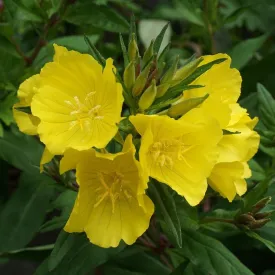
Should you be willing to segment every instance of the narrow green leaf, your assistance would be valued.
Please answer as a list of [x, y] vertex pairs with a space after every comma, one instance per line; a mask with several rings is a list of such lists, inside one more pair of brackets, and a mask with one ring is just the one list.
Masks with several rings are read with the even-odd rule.
[[0, 120], [1, 120], [8, 126], [13, 122], [14, 122], [12, 110], [12, 106], [18, 101], [16, 94], [12, 92], [11, 92], [3, 99], [1, 99], [0, 104]]
[[13, 44], [6, 38], [0, 34], [0, 49], [1, 51], [7, 53], [5, 54], [9, 54], [17, 58], [21, 58], [17, 52]]
[[259, 108], [261, 119], [268, 128], [271, 126], [275, 126], [275, 101], [271, 94], [270, 93], [264, 86], [259, 83], [258, 83], [257, 87], [257, 91], [259, 104]]
[[[275, 243], [269, 240], [264, 238], [260, 235], [258, 233], [259, 231], [260, 233], [260, 229], [258, 232], [257, 231], [249, 231], [247, 230], [245, 231], [246, 235], [247, 235], [252, 238], [257, 240], [264, 244], [264, 245], [274, 253], [275, 253]], [[274, 228], [272, 228], [272, 231], [274, 231]], [[275, 234], [274, 237], [275, 239]]]
[[154, 44], [154, 51], [157, 55], [159, 51], [160, 50], [163, 39], [166, 31], [170, 23], [169, 21], [163, 28], [159, 34], [156, 38]]
[[160, 55], [159, 54], [158, 62], [160, 63], [164, 61], [166, 56], [166, 55], [170, 49], [171, 43], [169, 42], [162, 51]]
[[183, 231], [183, 246], [181, 250], [184, 256], [189, 259], [191, 263], [202, 270], [205, 274], [218, 275], [222, 274], [239, 275], [239, 274], [246, 275], [253, 275], [253, 273], [246, 267], [220, 242], [215, 239], [195, 231]]
[[90, 40], [88, 36], [84, 35], [84, 38], [87, 44], [90, 48], [92, 54], [95, 59], [103, 66], [105, 66], [106, 59], [105, 61], [105, 59], [100, 53], [94, 45]]
[[203, 87], [200, 85], [186, 85], [179, 88], [171, 90], [166, 92], [164, 96], [161, 97], [156, 99], [153, 104], [150, 108], [150, 110], [159, 109], [169, 105], [175, 101], [174, 99], [181, 95], [185, 90], [195, 89]]
[[4, 129], [2, 124], [0, 121], [0, 138], [3, 138], [4, 134]]
[[136, 39], [137, 37], [137, 32], [135, 19], [135, 15], [133, 14], [131, 15], [130, 24], [130, 29], [128, 43], [129, 44], [131, 40], [133, 33], [135, 36]]
[[124, 68], [126, 68], [129, 62], [128, 52], [127, 51], [123, 38], [121, 32], [119, 35], [121, 47], [123, 54], [124, 64]]
[[261, 47], [268, 37], [268, 35], [262, 35], [262, 36], [255, 38], [248, 39], [244, 41], [242, 41], [233, 48], [229, 53], [232, 59], [232, 67], [239, 69], [243, 68], [252, 58], [255, 52]]
[[180, 222], [178, 216], [176, 205], [174, 201], [173, 197], [165, 185], [154, 182], [155, 183], [150, 185], [149, 193], [151, 194], [152, 199], [164, 222], [160, 224], [165, 227], [164, 229], [168, 230], [167, 234], [170, 236], [170, 240], [178, 247], [181, 247], [182, 245], [181, 227]]
[[17, 250], [22, 248], [31, 241], [31, 240], [38, 231], [45, 217], [50, 204], [50, 200], [54, 194], [53, 180], [46, 176], [38, 172], [33, 174], [23, 173], [20, 179], [19, 187], [15, 192], [9, 201], [8, 201], [0, 215], [0, 252], [7, 252]]
[[145, 273], [143, 273], [132, 271], [122, 268], [114, 266], [105, 266], [103, 270], [103, 274], [101, 275], [145, 275]]

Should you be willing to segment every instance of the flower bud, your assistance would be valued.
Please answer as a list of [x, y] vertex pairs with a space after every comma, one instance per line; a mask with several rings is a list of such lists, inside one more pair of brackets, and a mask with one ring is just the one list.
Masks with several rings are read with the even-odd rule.
[[177, 56], [171, 67], [170, 67], [164, 75], [161, 80], [161, 84], [166, 83], [170, 83], [170, 82], [174, 76], [177, 69], [178, 64], [179, 60], [179, 56]]
[[146, 66], [147, 63], [153, 55], [154, 53], [154, 48], [153, 50], [154, 44], [154, 40], [152, 40], [149, 47], [146, 50], [143, 57], [143, 64], [145, 64]]
[[135, 34], [133, 32], [131, 39], [129, 43], [128, 51], [129, 59], [130, 61], [134, 61], [136, 58], [138, 51], [138, 46], [137, 46]]
[[137, 96], [141, 94], [144, 88], [147, 81], [148, 77], [151, 67], [152, 63], [149, 63], [141, 72], [137, 78], [134, 85], [132, 92], [134, 96]]
[[252, 229], [257, 229], [262, 227], [267, 223], [272, 220], [268, 218], [267, 219], [263, 219], [257, 220], [253, 222], [250, 224], [249, 223], [249, 228]]
[[271, 216], [272, 212], [264, 212], [260, 213], [256, 213], [254, 216], [256, 220], [263, 219], [268, 217]]
[[206, 96], [202, 97], [192, 98], [184, 100], [181, 100], [181, 99], [172, 104], [173, 105], [169, 108], [168, 113], [169, 116], [174, 118], [183, 115], [192, 109], [203, 103], [204, 101], [208, 96], [208, 93]]
[[173, 77], [171, 85], [172, 87], [178, 84], [192, 74], [197, 68], [199, 64], [204, 59], [202, 58], [198, 58], [200, 59], [196, 59], [190, 62], [175, 72], [175, 73]]
[[133, 61], [131, 61], [125, 69], [124, 72], [123, 77], [124, 83], [127, 89], [131, 90], [135, 82], [135, 72], [136, 70], [135, 65]]
[[254, 213], [257, 213], [258, 212], [262, 209], [271, 201], [271, 197], [267, 197], [265, 198], [264, 198], [259, 201], [253, 206], [252, 205], [252, 210], [250, 210]]
[[256, 222], [255, 218], [251, 215], [247, 213], [243, 214], [240, 214], [242, 215], [238, 216], [236, 220], [237, 224], [242, 225], [249, 225], [254, 222]]
[[156, 97], [157, 91], [155, 78], [154, 80], [153, 78], [152, 83], [145, 91], [140, 98], [138, 104], [140, 109], [143, 111], [147, 109], [151, 106], [154, 101]]
[[156, 96], [157, 98], [161, 97], [166, 93], [170, 86], [170, 84], [168, 83], [164, 83], [166, 84], [162, 84], [158, 86], [157, 87], [157, 96]]

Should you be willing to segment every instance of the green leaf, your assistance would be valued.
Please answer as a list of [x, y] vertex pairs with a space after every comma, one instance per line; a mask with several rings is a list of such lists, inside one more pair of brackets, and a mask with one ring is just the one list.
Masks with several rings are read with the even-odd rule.
[[268, 37], [268, 35], [262, 35], [262, 36], [255, 38], [248, 39], [244, 41], [242, 41], [234, 47], [233, 48], [229, 53], [232, 59], [232, 67], [239, 69], [243, 68], [252, 58], [255, 52], [261, 47]]
[[182, 246], [181, 226], [179, 220], [176, 205], [174, 199], [171, 193], [165, 185], [154, 182], [154, 184], [150, 184], [149, 193], [151, 196], [156, 208], [156, 210], [161, 216], [161, 221], [162, 219], [161, 225], [169, 236], [172, 243], [178, 247]]
[[175, 9], [181, 13], [182, 17], [182, 19], [187, 21], [193, 24], [195, 24], [199, 26], [204, 26], [204, 23], [202, 15], [202, 9], [201, 11], [200, 5], [198, 1], [186, 1], [176, 0], [174, 1], [175, 5]]
[[0, 34], [0, 50], [4, 53], [9, 54], [17, 58], [21, 58], [20, 57], [15, 48], [13, 44], [6, 38]]
[[27, 174], [29, 173], [23, 173], [20, 179], [19, 186], [5, 206], [0, 215], [0, 252], [7, 252], [23, 248], [24, 246], [30, 242], [33, 237], [38, 231], [45, 217], [50, 204], [50, 200], [54, 193], [54, 189], [51, 185], [53, 184], [53, 180], [43, 174], [37, 173]]
[[5, 1], [5, 8], [7, 11], [8, 16], [10, 20], [14, 23], [17, 18], [17, 15], [20, 19], [20, 20], [25, 21], [38, 22], [36, 23], [42, 22], [43, 19], [42, 19], [40, 15], [36, 13], [24, 6], [25, 5], [20, 2], [22, 1], [6, 0]]
[[64, 19], [69, 22], [76, 25], [91, 25], [98, 28], [108, 31], [112, 32], [125, 33], [129, 31], [129, 26], [128, 22], [113, 9], [105, 6], [99, 6], [89, 1], [84, 2], [78, 2], [75, 4], [70, 6], [66, 15]]
[[99, 247], [90, 243], [85, 234], [70, 234], [62, 231], [49, 258], [49, 266], [50, 274], [54, 274], [58, 275], [62, 274], [71, 275], [85, 275], [92, 270], [98, 266], [106, 262], [117, 254], [125, 248], [123, 244], [116, 248], [110, 248], [108, 249]]
[[8, 126], [14, 121], [13, 116], [12, 110], [12, 106], [17, 102], [17, 98], [15, 94], [11, 92], [5, 97], [5, 98], [0, 101], [0, 119]]
[[101, 275], [145, 275], [145, 273], [143, 273], [127, 270], [119, 267], [111, 266], [106, 266], [105, 268], [104, 266], [103, 274]]
[[249, 162], [249, 166], [252, 172], [251, 180], [260, 181], [264, 180], [266, 177], [265, 171], [258, 163], [255, 159], [251, 159]]
[[106, 61], [105, 60], [105, 59], [100, 53], [95, 46], [89, 39], [85, 34], [84, 36], [85, 42], [86, 42], [89, 47], [89, 48], [91, 52], [91, 53], [96, 60], [103, 66], [104, 66]]
[[39, 165], [43, 150], [43, 146], [34, 137], [25, 135], [19, 132], [4, 131], [4, 137], [0, 139], [0, 158], [4, 160], [19, 169], [28, 172], [36, 172], [40, 170]]
[[[50, 62], [53, 58], [54, 52], [53, 44], [57, 44], [58, 45], [63, 46], [69, 49], [78, 51], [82, 53], [87, 53], [89, 52], [89, 48], [87, 44], [84, 39], [84, 35], [71, 35], [69, 36], [60, 37], [49, 41], [46, 46], [43, 47], [40, 51], [33, 64], [37, 70], [38, 70], [43, 67], [46, 62]], [[99, 39], [99, 35], [87, 35], [91, 43], [95, 44], [98, 40]]]
[[147, 253], [140, 248], [134, 245], [135, 246], [130, 246], [125, 248], [120, 254], [118, 254], [114, 261], [117, 264], [122, 268], [123, 268], [146, 274], [147, 275], [152, 274], [167, 275], [171, 273], [171, 270], [165, 265], [160, 261], [159, 256], [149, 252]]
[[48, 211], [52, 211], [56, 209], [61, 211], [60, 215], [56, 216], [49, 220], [44, 223], [40, 229], [40, 232], [46, 232], [51, 231], [56, 229], [60, 229], [64, 227], [69, 217], [74, 205], [77, 194], [77, 192], [70, 190], [66, 190], [60, 194], [54, 202], [52, 202], [51, 207]]
[[258, 97], [259, 103], [259, 108], [261, 119], [268, 128], [271, 126], [274, 126], [275, 128], [275, 101], [274, 99], [267, 89], [262, 85], [258, 83], [257, 88]]
[[123, 53], [124, 64], [124, 68], [126, 68], [129, 62], [128, 54], [123, 38], [121, 32], [119, 35], [121, 48]]
[[203, 271], [207, 274], [215, 275], [224, 274], [237, 275], [241, 274], [245, 275], [252, 275], [253, 273], [238, 260], [224, 245], [215, 239], [195, 231], [183, 231], [183, 246], [181, 250], [183, 255], [194, 265]]
[[4, 129], [2, 124], [0, 121], [0, 138], [3, 138], [4, 134]]
[[[275, 243], [267, 239], [262, 237], [260, 234], [261, 234], [261, 230], [255, 231], [247, 231], [249, 230], [245, 231], [245, 232], [248, 236], [261, 242], [262, 243], [269, 249], [274, 253], [275, 253]], [[272, 228], [273, 233], [274, 232], [274, 228]], [[274, 237], [275, 239], [275, 235], [274, 233]]]

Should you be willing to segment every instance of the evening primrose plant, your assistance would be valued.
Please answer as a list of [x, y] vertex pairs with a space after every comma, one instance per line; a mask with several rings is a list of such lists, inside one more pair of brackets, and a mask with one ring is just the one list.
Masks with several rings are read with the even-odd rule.
[[[14, 117], [20, 130], [27, 135], [37, 135], [45, 147], [41, 162], [41, 172], [48, 173], [51, 162], [60, 169], [58, 177], [74, 182], [74, 190], [78, 192], [73, 209], [64, 228], [65, 232], [74, 233], [85, 232], [91, 243], [104, 248], [117, 247], [122, 241], [129, 245], [134, 244], [147, 230], [151, 231], [152, 221], [159, 212], [165, 217], [161, 226], [164, 231], [169, 227], [167, 235], [176, 241], [174, 246], [182, 247], [181, 230], [177, 229], [178, 221], [169, 217], [169, 212], [174, 211], [175, 203], [171, 201], [168, 210], [164, 210], [163, 202], [171, 200], [175, 196], [194, 207], [205, 202], [207, 194], [221, 196], [230, 202], [247, 192], [247, 179], [252, 175], [247, 162], [257, 153], [260, 137], [254, 129], [258, 118], [251, 119], [247, 111], [237, 103], [241, 90], [241, 77], [238, 70], [231, 68], [231, 58], [225, 54], [206, 55], [198, 58], [192, 57], [181, 67], [177, 55], [168, 67], [165, 63], [169, 45], [159, 52], [162, 41], [167, 25], [144, 52], [139, 49], [135, 32], [132, 24], [127, 48], [120, 34], [121, 49], [125, 60], [123, 70], [116, 69], [116, 61], [111, 58], [104, 58], [86, 36], [85, 39], [90, 48], [90, 54], [82, 54], [58, 45], [54, 45], [55, 54], [52, 62], [47, 63], [38, 74], [30, 77], [21, 84], [18, 91], [18, 102], [13, 107]], [[248, 224], [243, 212], [239, 212], [231, 222], [239, 227], [252, 228], [254, 224]], [[260, 225], [267, 223], [266, 218]]]

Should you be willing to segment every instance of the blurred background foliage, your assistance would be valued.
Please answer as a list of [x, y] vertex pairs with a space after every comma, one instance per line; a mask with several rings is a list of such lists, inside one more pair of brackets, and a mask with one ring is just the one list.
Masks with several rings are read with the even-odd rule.
[[[240, 103], [247, 109], [252, 116], [259, 116], [260, 120], [257, 129], [261, 135], [260, 151], [250, 163], [253, 173], [248, 185], [253, 189], [244, 199], [244, 205], [252, 205], [265, 196], [275, 197], [274, 184], [270, 177], [275, 166], [275, 102], [273, 98], [275, 94], [275, 0], [86, 0], [0, 0], [0, 180], [0, 274], [33, 274], [35, 269], [40, 265], [35, 274], [126, 274], [132, 275], [153, 274], [170, 274], [171, 269], [175, 269], [174, 274], [182, 274], [180, 270], [186, 270], [186, 274], [202, 274], [200, 268], [204, 267], [212, 274], [223, 274], [218, 272], [224, 261], [233, 266], [235, 260], [228, 254], [230, 250], [255, 274], [275, 274], [274, 254], [275, 250], [275, 219], [257, 231], [247, 233], [239, 231], [228, 224], [220, 223], [199, 224], [198, 213], [203, 216], [206, 211], [217, 217], [229, 217], [235, 214], [239, 202], [229, 204], [225, 200], [213, 201], [210, 209], [205, 202], [203, 211], [199, 208], [191, 208], [179, 198], [175, 198], [175, 203], [181, 210], [179, 224], [186, 250], [173, 248], [166, 252], [165, 238], [149, 254], [137, 245], [126, 249], [121, 245], [118, 249], [104, 250], [94, 246], [88, 246], [87, 241], [82, 235], [79, 239], [73, 234], [59, 233], [68, 218], [76, 194], [61, 183], [63, 179], [52, 179], [39, 172], [39, 163], [43, 147], [36, 138], [20, 134], [12, 117], [12, 106], [17, 101], [16, 94], [19, 84], [27, 78], [36, 73], [53, 57], [53, 42], [84, 53], [90, 51], [82, 36], [86, 34], [104, 56], [114, 58], [118, 69], [122, 68], [123, 58], [118, 34], [128, 35], [130, 16], [135, 13], [140, 48], [145, 48], [169, 20], [170, 23], [161, 48], [170, 43], [167, 61], [168, 66], [178, 55], [182, 64], [193, 55], [199, 56], [221, 52], [228, 53], [232, 59], [232, 66], [240, 70], [243, 78], [242, 94]], [[200, 235], [192, 236], [185, 232], [187, 227], [200, 227], [200, 232], [209, 235], [204, 240]], [[241, 274], [237, 266], [227, 274]], [[199, 262], [195, 264], [191, 259], [195, 255], [199, 255]], [[215, 243], [214, 238], [222, 242], [229, 250]], [[275, 206], [272, 202], [266, 208], [272, 212]], [[215, 254], [210, 246], [216, 244], [218, 248]], [[56, 172], [57, 166], [53, 163], [51, 169]], [[46, 266], [50, 266], [50, 273], [46, 270]], [[228, 255], [222, 258], [219, 254]]]

